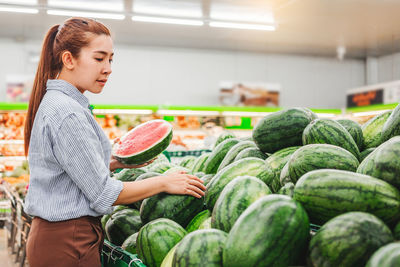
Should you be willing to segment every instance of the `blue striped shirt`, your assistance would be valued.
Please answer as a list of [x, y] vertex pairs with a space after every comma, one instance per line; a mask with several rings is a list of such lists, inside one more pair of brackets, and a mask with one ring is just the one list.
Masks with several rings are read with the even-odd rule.
[[88, 108], [89, 101], [76, 87], [63, 80], [47, 80], [47, 91], [40, 105], [35, 118], [32, 130], [28, 156], [30, 171], [30, 180], [28, 192], [25, 202], [25, 212], [33, 216], [37, 216], [49, 221], [60, 221], [77, 218], [83, 216], [99, 216], [112, 212], [112, 206], [122, 189], [122, 182], [111, 178], [109, 168], [111, 156], [111, 147], [110, 142]]

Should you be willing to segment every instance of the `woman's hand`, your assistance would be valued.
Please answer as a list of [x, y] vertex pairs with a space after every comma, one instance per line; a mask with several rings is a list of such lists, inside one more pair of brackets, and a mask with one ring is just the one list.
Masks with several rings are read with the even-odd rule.
[[165, 176], [160, 179], [163, 183], [164, 188], [164, 192], [171, 194], [190, 195], [195, 197], [200, 198], [204, 196], [204, 192], [207, 188], [203, 185], [203, 181], [199, 178], [193, 175], [188, 174], [183, 171], [174, 173]]
[[112, 156], [111, 158], [110, 165], [110, 171], [114, 171], [115, 169], [124, 168], [140, 168], [148, 165], [152, 163], [156, 158], [153, 159], [145, 163], [136, 165], [137, 164], [130, 165], [126, 165], [118, 161]]

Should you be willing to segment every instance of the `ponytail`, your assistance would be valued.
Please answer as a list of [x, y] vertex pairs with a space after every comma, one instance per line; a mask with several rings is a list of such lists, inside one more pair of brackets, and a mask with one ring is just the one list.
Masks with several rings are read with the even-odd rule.
[[40, 104], [43, 97], [46, 92], [46, 86], [47, 80], [55, 77], [59, 69], [55, 68], [58, 64], [55, 64], [53, 55], [53, 51], [54, 41], [56, 36], [58, 32], [59, 25], [55, 25], [50, 28], [45, 37], [43, 42], [40, 60], [38, 66], [30, 98], [24, 132], [24, 142], [25, 156], [29, 155], [28, 154], [29, 146], [30, 142], [31, 132], [36, 114]]

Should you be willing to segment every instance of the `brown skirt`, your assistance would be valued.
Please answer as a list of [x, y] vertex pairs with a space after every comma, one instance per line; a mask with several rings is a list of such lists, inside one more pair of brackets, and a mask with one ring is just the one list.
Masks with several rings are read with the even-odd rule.
[[27, 243], [27, 258], [30, 267], [41, 267], [54, 266], [65, 267], [88, 266], [101, 267], [100, 255], [104, 239], [100, 218], [86, 216], [80, 218], [57, 222], [50, 222], [35, 216], [33, 220]]

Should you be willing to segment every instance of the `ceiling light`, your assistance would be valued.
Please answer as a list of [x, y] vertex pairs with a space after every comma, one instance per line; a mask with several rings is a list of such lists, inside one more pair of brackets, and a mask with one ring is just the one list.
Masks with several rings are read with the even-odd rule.
[[121, 14], [106, 13], [92, 12], [74, 11], [64, 10], [47, 10], [47, 14], [51, 15], [68, 16], [74, 16], [83, 17], [96, 18], [109, 19], [122, 20], [126, 17], [125, 16]]
[[204, 25], [203, 21], [197, 20], [182, 19], [168, 18], [157, 17], [139, 16], [132, 16], [132, 21], [145, 22], [157, 23], [172, 24], [184, 25], [195, 26], [200, 26]]
[[32, 14], [36, 14], [40, 11], [38, 9], [30, 8], [11, 7], [0, 6], [0, 12], [12, 12], [23, 13]]
[[177, 17], [198, 18], [202, 18], [202, 10], [200, 2], [190, 2], [186, 0], [161, 1], [147, 0], [135, 0], [133, 3], [133, 12], [136, 14], [142, 14], [164, 16]]
[[99, 12], [97, 11], [112, 12], [124, 12], [124, 4], [122, 0], [112, 0], [114, 1], [106, 0], [97, 0], [93, 1], [83, 0], [47, 0], [48, 6], [51, 8], [57, 9], [70, 8], [90, 11], [94, 11]]
[[221, 22], [213, 21], [209, 23], [210, 28], [211, 27], [231, 28], [238, 29], [258, 30], [271, 31], [275, 31], [276, 29], [277, 28], [273, 25], [252, 24], [224, 22]]

